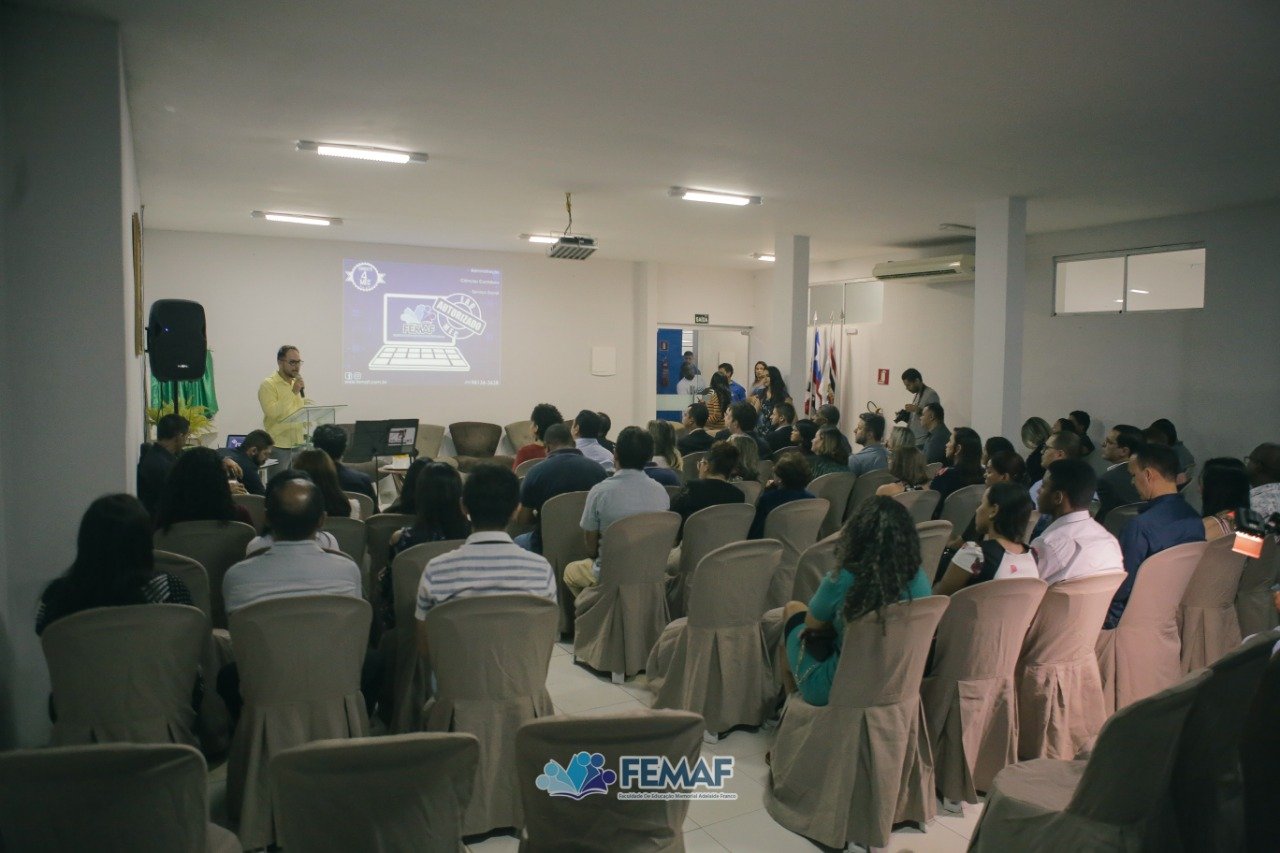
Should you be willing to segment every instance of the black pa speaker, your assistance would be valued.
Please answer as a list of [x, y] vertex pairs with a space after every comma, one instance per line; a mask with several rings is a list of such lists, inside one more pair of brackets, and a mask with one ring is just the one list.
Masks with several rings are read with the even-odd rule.
[[207, 344], [205, 313], [201, 304], [189, 300], [167, 299], [155, 301], [151, 306], [147, 330], [149, 361], [152, 375], [159, 381], [179, 381], [201, 379], [205, 374]]

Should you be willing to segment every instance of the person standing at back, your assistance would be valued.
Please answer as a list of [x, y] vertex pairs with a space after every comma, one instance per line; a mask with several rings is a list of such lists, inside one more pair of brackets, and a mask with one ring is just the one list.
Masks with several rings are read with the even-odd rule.
[[719, 364], [717, 372], [725, 376], [730, 395], [730, 403], [734, 404], [746, 401], [746, 389], [737, 382], [733, 380], [734, 370], [733, 365], [727, 362]]
[[910, 415], [908, 426], [916, 437], [918, 447], [924, 448], [928, 430], [922, 420], [922, 415], [925, 407], [931, 403], [941, 406], [940, 399], [936, 391], [924, 383], [921, 372], [915, 368], [907, 368], [901, 376], [904, 386], [909, 393], [913, 394], [912, 400], [902, 408]]

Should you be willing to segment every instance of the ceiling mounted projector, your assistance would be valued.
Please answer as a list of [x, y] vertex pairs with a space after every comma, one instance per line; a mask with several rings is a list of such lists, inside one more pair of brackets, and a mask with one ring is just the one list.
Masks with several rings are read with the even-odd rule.
[[584, 260], [592, 255], [596, 250], [596, 242], [594, 238], [582, 236], [562, 236], [553, 244], [549, 246], [547, 251], [548, 257], [573, 260]]

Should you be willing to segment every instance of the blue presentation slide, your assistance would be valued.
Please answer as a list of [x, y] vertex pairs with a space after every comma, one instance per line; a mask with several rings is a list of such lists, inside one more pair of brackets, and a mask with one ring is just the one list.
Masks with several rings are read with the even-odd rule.
[[500, 378], [501, 278], [500, 270], [348, 259], [343, 261], [343, 382], [350, 385], [497, 386]]

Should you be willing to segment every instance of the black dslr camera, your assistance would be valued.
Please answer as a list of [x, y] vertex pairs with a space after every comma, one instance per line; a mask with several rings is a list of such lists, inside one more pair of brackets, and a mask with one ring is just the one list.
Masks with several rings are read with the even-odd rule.
[[909, 424], [910, 420], [910, 413], [903, 409], [896, 411], [894, 423], [898, 423]]

